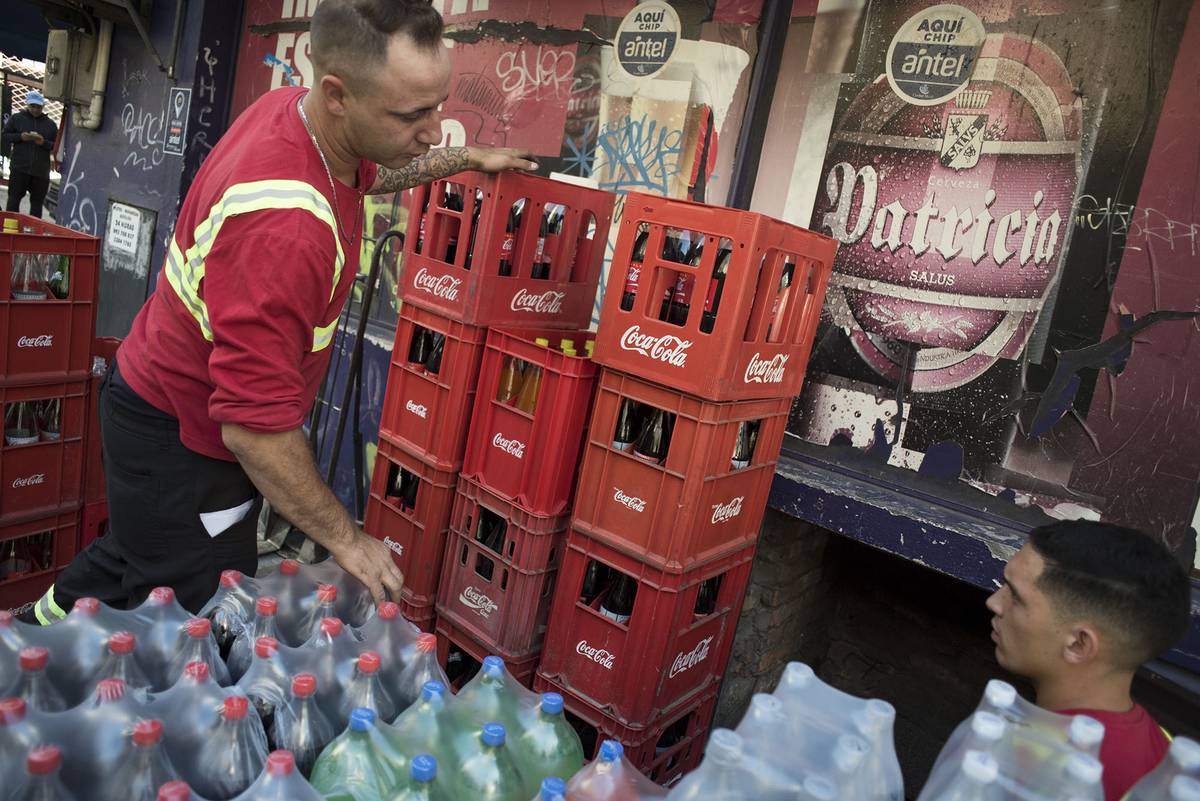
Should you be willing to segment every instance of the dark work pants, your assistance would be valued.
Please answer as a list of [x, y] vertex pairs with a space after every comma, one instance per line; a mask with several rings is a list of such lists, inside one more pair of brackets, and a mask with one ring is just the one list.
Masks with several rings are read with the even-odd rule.
[[10, 174], [6, 210], [10, 212], [19, 212], [20, 203], [26, 193], [30, 195], [30, 205], [29, 216], [40, 218], [43, 212], [43, 204], [51, 183], [49, 176], [43, 177], [35, 177], [27, 173], [13, 170]]
[[99, 408], [109, 516], [108, 531], [77, 556], [59, 576], [54, 586], [35, 606], [35, 616], [43, 623], [65, 616], [79, 597], [91, 596], [119, 609], [138, 606], [154, 587], [166, 585], [174, 588], [178, 601], [191, 612], [197, 612], [217, 590], [221, 571], [232, 568], [253, 576], [257, 563], [256, 527], [261, 498], [239, 463], [210, 458], [186, 448], [180, 441], [178, 421], [149, 405], [121, 380], [115, 359], [101, 385]]

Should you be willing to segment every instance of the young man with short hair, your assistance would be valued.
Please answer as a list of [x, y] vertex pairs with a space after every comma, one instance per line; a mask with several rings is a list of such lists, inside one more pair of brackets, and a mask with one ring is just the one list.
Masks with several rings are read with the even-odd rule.
[[1131, 684], [1138, 666], [1173, 646], [1185, 634], [1191, 615], [1189, 582], [1181, 566], [1162, 545], [1139, 531], [1099, 522], [1067, 520], [1032, 530], [1028, 543], [1010, 560], [1004, 571], [1005, 584], [986, 601], [993, 615], [992, 636], [1001, 666], [1032, 681], [1038, 706], [1066, 714], [1085, 714], [1102, 722], [1107, 730], [1100, 752], [1106, 801], [1119, 801], [1134, 783], [1157, 764], [1168, 750], [1169, 738], [1145, 710], [1131, 699]]

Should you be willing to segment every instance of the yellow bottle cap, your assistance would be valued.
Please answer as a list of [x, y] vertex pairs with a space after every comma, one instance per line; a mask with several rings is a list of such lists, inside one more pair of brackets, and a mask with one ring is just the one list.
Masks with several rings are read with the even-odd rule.
[[574, 343], [572, 339], [567, 338], [563, 338], [560, 342], [560, 348], [565, 351], [568, 349], [574, 349]]
[[17, 232], [19, 229], [19, 221], [15, 218], [6, 218], [3, 222], [3, 232]]
[[549, 347], [549, 339], [540, 337], [535, 339], [535, 344], [545, 347]]

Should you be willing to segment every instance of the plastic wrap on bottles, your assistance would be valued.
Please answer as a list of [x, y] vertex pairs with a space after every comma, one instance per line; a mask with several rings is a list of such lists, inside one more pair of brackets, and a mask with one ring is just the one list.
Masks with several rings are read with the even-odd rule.
[[711, 734], [700, 766], [681, 780], [666, 797], [672, 801], [777, 801], [835, 801], [839, 791], [829, 780], [814, 774], [799, 781], [762, 759], [753, 743], [749, 743], [733, 730], [715, 729]]
[[[415, 625], [402, 617], [399, 605], [390, 601], [379, 605], [372, 616], [357, 630], [357, 636], [364, 648], [380, 653], [382, 663], [379, 673], [386, 688], [398, 687], [403, 670], [415, 657], [417, 640], [421, 632]], [[401, 709], [408, 707], [403, 698], [395, 698]]]
[[[173, 684], [179, 674], [179, 669], [171, 671], [171, 666], [186, 635], [185, 629], [192, 617], [178, 602], [172, 589], [167, 587], [160, 587], [152, 590], [146, 600], [136, 608], [124, 614], [130, 616], [134, 623], [125, 627], [136, 634], [139, 644], [139, 661], [151, 680], [156, 691], [165, 689]], [[179, 668], [193, 660], [185, 660], [178, 663]]]
[[367, 708], [357, 708], [351, 711], [347, 728], [326, 746], [315, 763], [310, 778], [311, 785], [329, 801], [385, 801], [390, 790], [401, 781], [407, 762], [394, 753], [389, 742], [377, 728], [375, 711]]
[[91, 797], [107, 799], [111, 801], [156, 801], [159, 786], [179, 778], [163, 744], [163, 725], [160, 720], [151, 718], [137, 721], [129, 737], [131, 746], [126, 752], [124, 759], [113, 774], [105, 778], [101, 785], [93, 789], [95, 794]]
[[339, 618], [323, 618], [313, 636], [299, 649], [283, 649], [282, 653], [285, 664], [293, 675], [301, 672], [310, 673], [317, 678], [319, 689], [317, 699], [325, 715], [337, 730], [343, 729], [340, 712], [344, 692], [353, 674], [360, 650], [360, 645], [351, 632]]
[[23, 769], [17, 780], [13, 784], [9, 798], [24, 801], [76, 801], [77, 796], [73, 795], [61, 780], [61, 771], [63, 763], [62, 750], [56, 746], [44, 745], [31, 749], [25, 757]]
[[120, 765], [124, 763], [131, 748], [129, 734], [139, 720], [149, 717], [143, 697], [126, 688], [118, 678], [99, 682], [91, 701], [73, 710], [48, 717], [38, 729], [43, 740], [60, 746], [71, 758], [63, 763], [62, 777], [69, 789], [79, 797], [89, 799], [96, 797], [95, 790], [108, 784]]
[[983, 754], [997, 764], [997, 777], [987, 790], [990, 794], [1038, 800], [1070, 797], [1086, 801], [1101, 801], [1103, 797], [1098, 757], [1104, 726], [1094, 719], [1083, 715], [1067, 716], [1047, 711], [1021, 698], [1012, 686], [999, 680], [991, 680], [974, 714], [959, 724], [941, 751], [919, 796], [920, 801], [931, 801], [945, 796], [955, 781], [961, 780], [967, 753]]
[[667, 797], [667, 790], [657, 785], [638, 771], [624, 755], [624, 750], [620, 743], [614, 740], [605, 740], [601, 744], [597, 758], [587, 765], [568, 780], [566, 790], [566, 801], [647, 801], [651, 799], [662, 799]]
[[18, 671], [17, 665], [19, 652], [25, 644], [13, 615], [6, 610], [0, 610], [0, 687], [5, 687], [12, 683]]
[[399, 711], [396, 702], [381, 681], [381, 670], [382, 660], [379, 654], [373, 651], [364, 651], [358, 657], [342, 693], [337, 724], [348, 724], [353, 709], [364, 708], [373, 710], [378, 720], [389, 723], [395, 720]]
[[448, 709], [448, 699], [446, 685], [440, 681], [426, 681], [419, 699], [399, 715], [392, 726], [381, 727], [381, 731], [391, 744], [394, 751], [408, 757], [419, 754], [428, 754], [433, 756], [448, 769], [452, 763], [447, 750], [447, 742], [450, 738], [449, 729], [452, 724], [452, 717]]
[[302, 570], [316, 583], [330, 584], [336, 587], [337, 593], [334, 611], [336, 616], [352, 627], [360, 627], [369, 619], [374, 608], [374, 603], [369, 591], [362, 583], [347, 573], [334, 559], [330, 558], [321, 562], [302, 566]]
[[71, 706], [79, 705], [90, 698], [95, 675], [104, 659], [108, 638], [113, 632], [130, 627], [121, 624], [131, 616], [104, 606], [95, 598], [79, 598], [65, 619], [49, 626], [30, 626], [17, 622], [12, 626], [23, 642], [46, 646], [53, 656], [48, 669], [49, 676]]
[[0, 691], [0, 696], [21, 698], [28, 708], [44, 712], [58, 712], [67, 708], [67, 702], [51, 679], [47, 670], [50, 660], [49, 650], [44, 646], [38, 645], [30, 645], [21, 649], [18, 656], [18, 672], [13, 682]]
[[199, 616], [207, 618], [212, 622], [213, 634], [223, 651], [227, 650], [250, 618], [254, 610], [255, 599], [262, 595], [258, 582], [236, 570], [225, 570], [221, 574], [218, 590], [199, 612]]
[[94, 690], [99, 681], [111, 678], [121, 679], [127, 688], [146, 691], [151, 688], [151, 682], [138, 660], [136, 635], [128, 631], [119, 631], [112, 634], [108, 639], [105, 658], [99, 667], [89, 690]]
[[191, 760], [177, 761], [177, 766], [182, 777], [200, 794], [210, 801], [225, 801], [231, 799], [251, 785], [264, 768], [268, 752], [266, 736], [262, 725], [245, 696], [231, 695], [225, 698], [214, 724], [200, 732], [201, 738]]
[[195, 793], [192, 790], [186, 782], [181, 780], [176, 780], [163, 784], [159, 789], [157, 797], [157, 801], [210, 801], [206, 799], [202, 799]]
[[322, 710], [316, 699], [319, 681], [313, 674], [303, 673], [292, 678], [290, 698], [275, 709], [269, 734], [269, 741], [274, 748], [291, 752], [298, 770], [305, 776], [309, 774], [318, 757], [327, 744], [333, 740], [336, 734], [333, 726]]
[[[29, 750], [40, 742], [39, 734], [23, 700], [19, 698], [1, 698], [0, 703], [0, 777], [19, 777], [25, 768], [25, 760]], [[0, 791], [0, 799], [4, 798], [4, 793]]]
[[264, 727], [269, 728], [275, 709], [285, 701], [290, 691], [291, 678], [280, 652], [280, 644], [273, 638], [260, 638], [255, 643], [254, 657], [249, 668], [236, 684], [236, 689], [250, 699], [259, 718], [263, 721]]
[[305, 779], [299, 772], [293, 755], [285, 750], [277, 750], [268, 755], [265, 769], [256, 781], [244, 792], [236, 797], [234, 801], [324, 801], [321, 796]]
[[444, 686], [449, 687], [449, 681], [437, 658], [437, 637], [432, 634], [421, 634], [416, 639], [416, 646], [411, 659], [403, 670], [397, 683], [392, 687], [398, 706], [402, 709], [407, 709], [421, 694], [422, 689], [428, 681], [438, 681]]
[[525, 782], [524, 797], [531, 799], [540, 791], [543, 779], [551, 777], [571, 777], [584, 765], [584, 753], [579, 736], [565, 718], [563, 697], [557, 693], [544, 693], [536, 706], [523, 708], [518, 711], [518, 726], [510, 741], [510, 751]]
[[461, 729], [477, 728], [487, 722], [500, 722], [511, 730], [518, 730], [523, 713], [538, 707], [542, 697], [523, 686], [508, 672], [502, 659], [497, 656], [487, 656], [483, 660], [480, 670], [456, 695], [453, 711]]
[[452, 781], [452, 798], [478, 801], [528, 801], [524, 789], [524, 782], [507, 744], [507, 731], [503, 724], [496, 722], [487, 722], [473, 735], [471, 745], [463, 744], [458, 753], [461, 761]]
[[212, 634], [211, 623], [207, 618], [195, 617], [188, 620], [179, 634], [177, 647], [168, 663], [168, 670], [158, 689], [164, 689], [174, 683], [184, 666], [197, 662], [207, 664], [211, 678], [223, 686], [228, 686], [231, 682], [228, 668], [222, 659], [215, 639]]
[[[1176, 801], [1172, 796], [1172, 787], [1178, 777], [1185, 777], [1193, 782], [1200, 782], [1200, 744], [1190, 738], [1178, 736], [1172, 741], [1167, 755], [1154, 770], [1142, 777], [1129, 791], [1125, 801]], [[1184, 796], [1188, 796], [1189, 782], [1185, 781], [1180, 783], [1179, 789]], [[1177, 801], [1186, 801], [1183, 797]]]
[[947, 782], [937, 790], [936, 801], [1000, 801], [1007, 795], [999, 783], [999, 765], [993, 756], [981, 751], [967, 750], [955, 759], [954, 770], [949, 772]]
[[254, 603], [255, 615], [248, 626], [238, 621], [238, 630], [229, 646], [228, 655], [226, 659], [231, 679], [236, 682], [248, 670], [253, 659], [255, 642], [261, 637], [269, 637], [278, 640], [278, 632], [276, 621], [278, 602], [273, 596], [259, 596]]
[[412, 758], [407, 779], [399, 783], [394, 792], [389, 796], [388, 801], [450, 801], [451, 797], [444, 788], [449, 776], [439, 771], [443, 770], [435, 757], [429, 754], [418, 754]]

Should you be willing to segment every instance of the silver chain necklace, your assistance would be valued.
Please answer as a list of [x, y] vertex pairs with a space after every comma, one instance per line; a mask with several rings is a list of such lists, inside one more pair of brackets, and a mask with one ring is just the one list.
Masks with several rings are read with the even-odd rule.
[[[353, 242], [353, 238], [346, 234], [341, 221], [338, 207], [336, 186], [326, 157], [315, 135], [314, 131], [303, 107], [303, 101], [307, 94], [298, 97], [296, 106], [311, 141], [317, 151], [328, 178], [331, 191], [331, 199], [333, 206], [331, 210], [335, 219], [338, 231], [346, 241]], [[357, 227], [361, 210], [363, 194], [362, 190], [356, 190], [358, 195], [354, 222], [354, 226]]]

